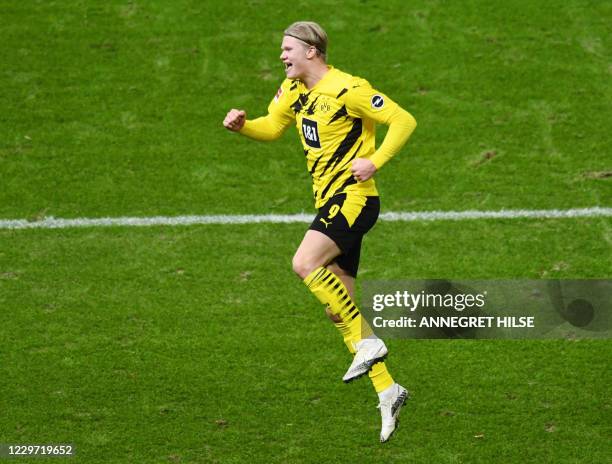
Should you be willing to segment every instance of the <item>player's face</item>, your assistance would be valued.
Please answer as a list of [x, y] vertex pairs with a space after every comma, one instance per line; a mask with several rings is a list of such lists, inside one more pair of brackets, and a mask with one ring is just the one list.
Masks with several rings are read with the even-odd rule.
[[305, 43], [293, 37], [288, 36], [284, 36], [281, 46], [282, 51], [280, 58], [284, 65], [287, 78], [294, 79], [303, 77], [310, 63], [308, 56], [312, 47], [310, 47]]

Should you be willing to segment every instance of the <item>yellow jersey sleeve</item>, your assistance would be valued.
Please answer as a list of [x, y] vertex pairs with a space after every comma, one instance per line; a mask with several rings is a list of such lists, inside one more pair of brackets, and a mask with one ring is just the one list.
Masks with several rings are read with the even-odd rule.
[[290, 106], [290, 92], [291, 81], [286, 78], [279, 88], [275, 96], [270, 103], [268, 107], [268, 115], [252, 120], [247, 120], [239, 133], [257, 140], [268, 141], [278, 139], [284, 132], [295, 120], [295, 115]]
[[375, 121], [389, 126], [388, 132], [379, 148], [369, 158], [378, 169], [393, 157], [404, 145], [416, 127], [416, 121], [414, 117], [385, 95], [372, 88], [367, 81], [361, 80], [347, 92], [345, 101], [348, 114], [352, 116]]

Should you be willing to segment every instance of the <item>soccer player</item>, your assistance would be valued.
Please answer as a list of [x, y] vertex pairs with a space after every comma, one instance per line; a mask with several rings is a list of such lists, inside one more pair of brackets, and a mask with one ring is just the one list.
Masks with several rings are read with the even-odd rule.
[[[384, 362], [388, 352], [384, 342], [374, 334], [356, 306], [354, 296], [362, 239], [375, 223], [379, 213], [379, 198], [373, 177], [402, 147], [416, 126], [415, 119], [387, 96], [376, 90], [365, 80], [345, 73], [326, 63], [327, 35], [317, 23], [304, 21], [294, 23], [284, 31], [280, 58], [285, 67], [286, 77], [269, 105], [267, 116], [248, 120], [244, 110], [230, 109], [223, 123], [227, 129], [257, 140], [269, 141], [279, 138], [290, 125], [295, 124], [302, 142], [308, 170], [312, 178], [314, 199], [318, 213], [306, 233], [293, 258], [293, 269], [309, 289], [326, 307], [326, 312], [341, 333], [347, 348], [355, 356], [343, 379], [346, 383], [368, 374], [378, 395], [382, 422], [380, 441], [387, 442], [396, 428], [399, 412], [408, 395], [407, 390], [393, 380]], [[389, 128], [382, 144], [375, 148], [375, 123], [387, 124]]]

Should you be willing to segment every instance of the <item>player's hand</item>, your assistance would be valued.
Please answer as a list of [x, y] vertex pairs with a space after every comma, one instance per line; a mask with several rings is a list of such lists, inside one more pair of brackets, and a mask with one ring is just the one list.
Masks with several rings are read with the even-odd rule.
[[377, 170], [376, 166], [368, 159], [364, 158], [358, 158], [352, 161], [351, 171], [355, 179], [359, 182], [365, 182], [373, 176]]
[[226, 116], [223, 122], [224, 127], [225, 127], [229, 130], [237, 132], [241, 130], [246, 120], [246, 112], [242, 110], [235, 109], [231, 109]]

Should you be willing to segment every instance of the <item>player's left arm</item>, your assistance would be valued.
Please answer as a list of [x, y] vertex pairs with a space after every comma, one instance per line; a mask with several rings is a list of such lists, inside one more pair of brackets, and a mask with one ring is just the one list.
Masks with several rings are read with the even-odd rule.
[[416, 121], [413, 116], [384, 94], [377, 91], [367, 84], [352, 89], [347, 94], [347, 110], [356, 116], [373, 120], [378, 123], [387, 124], [389, 128], [383, 142], [370, 158], [358, 158], [353, 162], [352, 169], [353, 175], [361, 182], [368, 180], [379, 169], [401, 150], [416, 127]]

